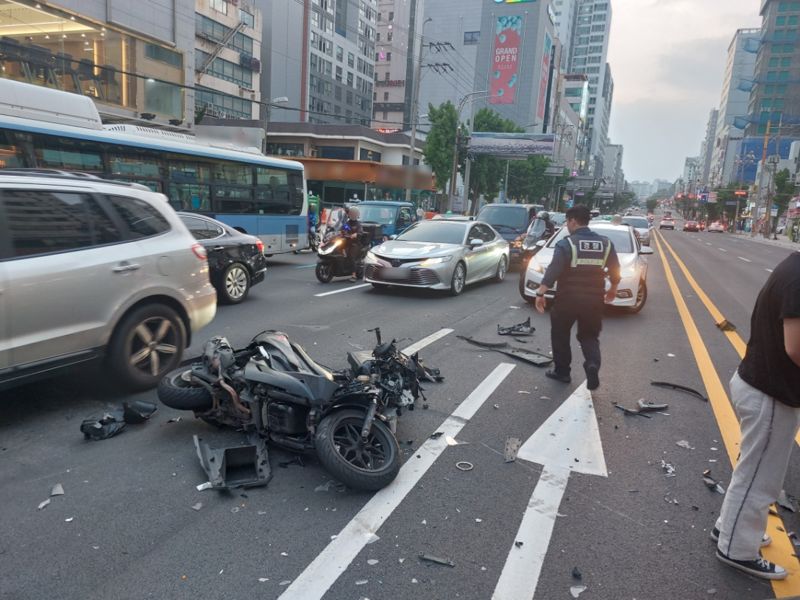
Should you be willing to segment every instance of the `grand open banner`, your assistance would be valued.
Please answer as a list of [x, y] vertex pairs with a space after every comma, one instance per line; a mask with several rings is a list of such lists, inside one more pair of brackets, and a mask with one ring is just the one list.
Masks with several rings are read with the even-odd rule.
[[491, 54], [492, 64], [490, 71], [489, 91], [491, 95], [489, 99], [489, 104], [514, 104], [519, 81], [520, 59], [522, 41], [523, 15], [516, 16], [501, 16], [497, 18], [493, 49]]

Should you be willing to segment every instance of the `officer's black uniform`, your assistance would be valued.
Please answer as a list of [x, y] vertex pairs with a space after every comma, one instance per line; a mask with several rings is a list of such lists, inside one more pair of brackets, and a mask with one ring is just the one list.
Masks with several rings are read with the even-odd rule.
[[620, 267], [617, 255], [609, 239], [592, 231], [587, 227], [582, 227], [566, 238], [557, 243], [554, 250], [554, 257], [544, 276], [542, 284], [552, 289], [557, 281], [557, 300], [551, 312], [551, 337], [555, 374], [569, 378], [572, 359], [570, 337], [572, 326], [577, 320], [578, 326], [577, 338], [581, 345], [585, 361], [584, 367], [593, 366], [599, 371], [601, 363], [599, 336], [601, 331], [604, 306], [606, 267], [612, 284], [620, 282]]

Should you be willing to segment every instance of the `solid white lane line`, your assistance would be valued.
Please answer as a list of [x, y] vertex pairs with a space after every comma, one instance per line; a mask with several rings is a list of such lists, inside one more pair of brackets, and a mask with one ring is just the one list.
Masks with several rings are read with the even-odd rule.
[[443, 338], [454, 331], [451, 329], [444, 328], [430, 335], [402, 350], [403, 353], [409, 356], [421, 350], [427, 346]]
[[738, 259], [748, 263], [752, 263], [752, 261], [751, 260], [744, 257], [739, 256]]
[[770, 273], [773, 273], [773, 269], [766, 268], [765, 270]]
[[332, 295], [351, 291], [359, 289], [370, 286], [372, 284], [367, 283], [351, 286], [346, 288], [340, 289], [334, 291], [317, 294], [315, 294], [315, 297], [324, 297]]
[[707, 247], [708, 246], [712, 246], [713, 245], [709, 242], [706, 242]]
[[721, 251], [724, 252], [726, 252], [727, 254], [728, 250], [720, 247], [721, 248], [717, 248]]
[[448, 446], [446, 438], [456, 436], [516, 366], [508, 363], [501, 363], [458, 407], [437, 430], [444, 433], [436, 439], [428, 439], [415, 454], [421, 458], [411, 458], [401, 469], [395, 481], [375, 494], [372, 498], [294, 581], [279, 598], [279, 600], [320, 600], [365, 546], [373, 540], [378, 530], [403, 500], [416, 486], [420, 480]]

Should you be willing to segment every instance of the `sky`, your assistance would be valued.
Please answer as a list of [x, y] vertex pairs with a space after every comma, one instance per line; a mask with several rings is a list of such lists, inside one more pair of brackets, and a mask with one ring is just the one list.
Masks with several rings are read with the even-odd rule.
[[711, 109], [719, 107], [728, 47], [737, 28], [760, 27], [761, 20], [758, 14], [761, 0], [612, 0], [613, 16], [608, 60], [615, 83], [610, 130], [610, 142], [624, 145], [623, 167], [627, 181], [651, 181], [657, 178], [673, 181], [682, 174], [685, 156], [698, 156]]

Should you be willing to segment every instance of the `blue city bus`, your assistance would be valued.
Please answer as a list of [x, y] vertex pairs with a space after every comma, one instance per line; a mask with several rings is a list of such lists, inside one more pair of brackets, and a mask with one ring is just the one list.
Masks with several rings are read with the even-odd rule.
[[[296, 251], [308, 247], [308, 209], [303, 165], [297, 162], [268, 157], [255, 150], [236, 149], [232, 146], [200, 143], [190, 136], [158, 129], [131, 125], [103, 125], [96, 111], [85, 121], [86, 126], [75, 125], [76, 119], [55, 119], [53, 112], [43, 120], [28, 118], [27, 114], [40, 112], [30, 109], [31, 103], [17, 103], [13, 111], [0, 100], [0, 168], [38, 168], [85, 172], [105, 178], [139, 183], [166, 195], [174, 208], [209, 215], [241, 231], [262, 238], [267, 255]], [[56, 94], [68, 104], [76, 95], [30, 86], [34, 104], [38, 93]], [[90, 100], [77, 96], [77, 100]]]

